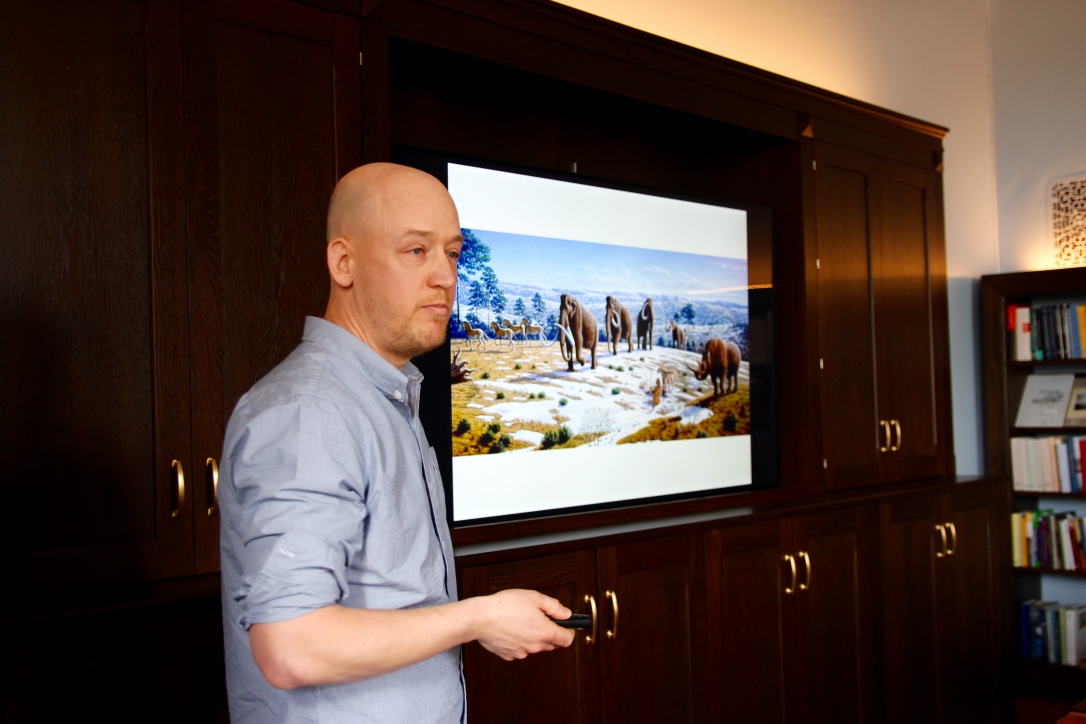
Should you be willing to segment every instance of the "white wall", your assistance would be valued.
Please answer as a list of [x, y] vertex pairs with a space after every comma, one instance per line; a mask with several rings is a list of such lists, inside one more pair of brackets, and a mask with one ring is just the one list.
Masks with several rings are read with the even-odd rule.
[[1079, 0], [991, 0], [997, 186], [998, 190], [1000, 271], [1018, 271], [1055, 267], [1047, 214], [1048, 193], [1053, 180], [1070, 175], [1086, 177], [1086, 2]]
[[[1028, 238], [1020, 228], [1044, 223], [1042, 191], [1033, 189], [1035, 178], [1067, 165], [1061, 152], [1073, 133], [1079, 141], [1079, 168], [1083, 160], [1085, 43], [1071, 36], [1086, 26], [1086, 1], [1077, 0], [825, 0], [817, 4], [787, 0], [669, 0], [561, 0], [561, 3], [664, 37], [949, 128], [945, 143], [945, 195], [955, 449], [959, 474], [983, 473], [976, 306], [977, 278], [980, 274], [1037, 267], [1019, 261], [1018, 238]], [[1006, 123], [994, 121], [994, 111], [1009, 115]], [[1053, 107], [1060, 106], [1060, 123], [1052, 123]], [[999, 231], [1013, 232], [1016, 238], [1001, 240]], [[993, 101], [993, 47], [997, 59]], [[1017, 101], [1019, 94], [1030, 99], [1025, 105]]]

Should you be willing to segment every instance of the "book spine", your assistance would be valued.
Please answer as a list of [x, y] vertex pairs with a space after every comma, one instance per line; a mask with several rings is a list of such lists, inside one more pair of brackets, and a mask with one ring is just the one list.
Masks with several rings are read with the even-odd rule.
[[1033, 358], [1038, 361], [1045, 360], [1043, 335], [1041, 331], [1040, 313], [1040, 309], [1031, 309], [1030, 313], [1031, 335], [1031, 347], [1033, 351]]

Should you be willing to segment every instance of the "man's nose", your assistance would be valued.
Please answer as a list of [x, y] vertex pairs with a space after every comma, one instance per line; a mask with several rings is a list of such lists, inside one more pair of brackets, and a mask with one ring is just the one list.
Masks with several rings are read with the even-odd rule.
[[434, 268], [431, 272], [431, 283], [435, 286], [446, 288], [455, 287], [457, 279], [457, 267], [455, 261], [450, 260], [447, 256], [441, 255], [435, 255], [435, 259]]

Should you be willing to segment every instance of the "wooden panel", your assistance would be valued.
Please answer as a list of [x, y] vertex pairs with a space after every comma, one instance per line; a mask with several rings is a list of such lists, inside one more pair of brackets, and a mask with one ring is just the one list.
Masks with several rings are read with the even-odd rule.
[[[0, 482], [5, 496], [1, 521], [8, 578], [36, 579], [34, 590], [149, 578], [191, 571], [191, 517], [171, 519], [168, 489], [171, 456], [187, 461], [188, 428], [184, 274], [186, 263], [173, 226], [180, 216], [180, 117], [165, 96], [178, 93], [179, 63], [176, 29], [168, 21], [177, 4], [120, 2], [66, 3], [9, 2], [0, 10], [0, 133], [7, 140], [0, 149], [6, 181], [0, 204], [6, 262], [1, 266], [0, 359]], [[63, 575], [46, 563], [64, 559]]]
[[951, 431], [943, 426], [939, 415], [936, 358], [936, 327], [932, 303], [930, 251], [935, 243], [932, 213], [933, 172], [884, 161], [880, 167], [879, 190], [879, 242], [872, 262], [875, 278], [876, 347], [878, 351], [880, 416], [894, 426], [894, 449], [883, 457], [892, 469], [887, 479], [909, 479], [933, 476], [940, 473], [940, 453], [950, 442]]
[[[228, 723], [221, 610], [216, 584], [214, 591], [169, 602], [142, 602], [137, 605], [0, 625], [0, 718], [5, 722], [43, 722], [84, 721], [101, 715], [114, 722], [160, 722], [164, 724]], [[57, 676], [58, 661], [88, 661], [77, 676]]]
[[[586, 633], [578, 632], [576, 641], [568, 648], [531, 656], [521, 661], [505, 662], [474, 643], [465, 646], [464, 655], [470, 717], [472, 722], [492, 722], [525, 721], [587, 723], [599, 721], [599, 667], [600, 645], [586, 643]], [[583, 597], [595, 594], [596, 555], [594, 549], [487, 566], [471, 567], [461, 570], [460, 594], [462, 598], [493, 593], [512, 588], [539, 590], [560, 600], [576, 612], [589, 612]]]
[[[607, 547], [600, 550], [600, 574], [598, 587], [604, 632], [600, 639], [603, 667], [602, 697], [604, 721], [624, 722], [641, 721], [694, 722], [705, 720], [697, 711], [695, 683], [701, 672], [695, 644], [694, 604], [702, 598], [698, 590], [701, 579], [690, 536], [682, 536]], [[607, 590], [614, 593], [615, 600], [607, 598]]]
[[1009, 670], [1017, 622], [1008, 583], [1010, 574], [1009, 495], [1005, 487], [992, 486], [964, 488], [946, 494], [945, 522], [952, 524], [952, 555], [944, 557], [940, 585], [943, 625], [941, 638], [945, 693], [942, 710], [947, 722], [959, 722], [980, 716], [987, 721], [996, 721], [1010, 706]]
[[874, 571], [869, 558], [875, 547], [874, 529], [865, 516], [866, 508], [858, 506], [799, 518], [796, 522], [795, 549], [807, 552], [811, 569], [800, 568], [801, 582], [806, 588], [795, 593], [798, 606], [797, 641], [792, 642], [795, 653], [789, 679], [789, 692], [796, 704], [790, 709], [798, 715], [797, 721], [846, 723], [870, 721], [872, 678], [875, 657], [873, 648], [875, 611], [870, 593]]
[[822, 395], [823, 435], [831, 485], [836, 487], [872, 483], [878, 476], [880, 436], [875, 369], [874, 322], [872, 307], [873, 177], [875, 171], [872, 159], [860, 154], [829, 146], [817, 146], [816, 151], [816, 206], [819, 270], [819, 311], [823, 368], [820, 380]]
[[722, 721], [772, 723], [786, 721], [784, 588], [788, 583], [782, 559], [784, 552], [779, 521], [773, 520], [761, 523], [733, 526], [706, 534], [706, 581], [710, 660], [709, 670], [717, 677], [711, 683], [711, 721]]
[[905, 724], [931, 720], [932, 713], [940, 710], [940, 670], [937, 641], [941, 633], [936, 613], [937, 586], [935, 521], [939, 520], [937, 500], [933, 495], [882, 505], [880, 564], [882, 584], [883, 639], [885, 710], [880, 721]]
[[226, 420], [240, 396], [299, 343], [305, 315], [323, 315], [329, 281], [324, 262], [325, 211], [337, 178], [361, 162], [357, 20], [285, 2], [257, 3], [239, 1], [192, 5], [186, 18], [186, 46], [193, 60], [186, 72], [187, 136], [190, 145], [189, 196], [189, 235], [192, 260], [193, 467], [202, 474], [196, 490], [198, 571], [218, 570], [217, 520], [208, 516], [211, 488], [204, 476], [206, 458], [219, 458]]

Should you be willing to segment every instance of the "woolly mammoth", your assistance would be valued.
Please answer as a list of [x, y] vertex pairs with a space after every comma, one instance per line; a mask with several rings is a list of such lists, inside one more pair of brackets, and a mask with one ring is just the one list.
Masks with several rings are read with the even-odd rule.
[[596, 369], [596, 349], [598, 337], [598, 327], [595, 317], [574, 298], [566, 293], [560, 296], [559, 337], [563, 358], [568, 362], [569, 371], [573, 371], [574, 359], [581, 365], [585, 364], [584, 353], [587, 349], [591, 354], [591, 368]]
[[629, 312], [615, 297], [607, 296], [605, 317], [609, 348], [612, 354], [617, 354], [618, 343], [624, 339], [628, 342], [628, 352], [633, 353], [633, 327], [632, 318]]
[[639, 349], [652, 349], [653, 345], [654, 319], [653, 303], [651, 298], [647, 298], [643, 304], [637, 318], [637, 343]]
[[670, 331], [672, 338], [672, 347], [685, 350], [686, 346], [686, 332], [678, 324], [673, 321], [669, 321], [664, 331]]
[[712, 378], [715, 396], [725, 395], [738, 389], [738, 372], [741, 360], [741, 353], [739, 347], [732, 341], [725, 342], [719, 338], [710, 338], [702, 351], [702, 357], [695, 374], [697, 380], [704, 380], [707, 376]]

